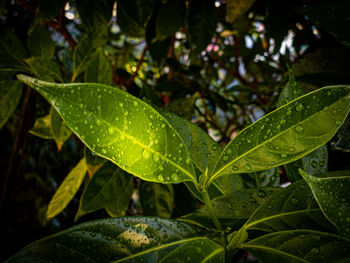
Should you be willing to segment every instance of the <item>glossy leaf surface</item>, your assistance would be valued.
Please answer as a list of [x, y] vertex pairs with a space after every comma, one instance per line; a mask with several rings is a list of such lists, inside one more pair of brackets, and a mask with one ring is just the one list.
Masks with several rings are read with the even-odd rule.
[[216, 164], [215, 168], [211, 176], [211, 181], [219, 176], [230, 173], [239, 173], [265, 170], [294, 161], [304, 156], [327, 142], [333, 136], [348, 114], [350, 107], [350, 87], [346, 86], [336, 86], [332, 87], [326, 87], [310, 93], [296, 99], [284, 105], [276, 110], [265, 116], [242, 131], [232, 140], [222, 153]]
[[54, 84], [40, 81], [19, 74], [20, 79], [42, 94], [56, 109], [70, 128], [88, 147], [99, 155], [112, 161], [127, 171], [145, 180], [166, 183], [174, 183], [178, 182], [196, 180], [195, 173], [189, 153], [182, 139], [164, 117], [146, 103], [116, 88], [98, 84]]
[[162, 184], [142, 181], [139, 189], [139, 194], [141, 205], [143, 209], [143, 215], [156, 216], [166, 218], [170, 218], [172, 214], [174, 206], [174, 192], [173, 185], [169, 184]]
[[47, 219], [51, 219], [60, 213], [68, 204], [74, 196], [78, 190], [85, 176], [86, 172], [86, 164], [84, 159], [81, 159], [78, 164], [74, 167], [61, 184], [55, 193], [50, 202], [48, 206], [47, 215], [46, 213]]
[[307, 262], [323, 263], [336, 262], [348, 262], [350, 258], [350, 240], [344, 238], [340, 236], [312, 230], [291, 230], [289, 231], [284, 231], [268, 234], [241, 245], [242, 248], [246, 249], [259, 259], [259, 262], [266, 263], [278, 263], [282, 262], [286, 263]]
[[[285, 188], [283, 188], [268, 198], [254, 213], [246, 223], [244, 227], [247, 229], [254, 229], [268, 232], [272, 232], [293, 229], [320, 229], [322, 226], [318, 222], [327, 222], [324, 218], [320, 209], [313, 204], [311, 192], [303, 181], [299, 181], [292, 184]], [[318, 218], [318, 221], [314, 222], [314, 218]]]
[[[278, 190], [277, 188], [257, 188], [255, 189], [245, 189], [239, 190], [227, 195], [221, 196], [212, 200], [213, 205], [215, 213], [224, 227], [229, 226], [233, 228], [238, 230], [248, 219], [259, 206], [260, 205], [265, 202], [266, 199]], [[184, 216], [178, 219], [180, 220], [202, 226], [211, 228], [214, 227], [212, 220], [209, 213], [208, 209], [204, 206], [193, 213]]]
[[16, 108], [20, 100], [22, 93], [23, 89], [22, 88], [23, 85], [17, 81], [13, 81], [11, 82], [0, 82], [0, 129], [2, 128]]
[[[144, 258], [144, 262], [156, 262], [157, 258], [166, 256], [173, 248], [175, 249], [187, 242], [206, 239], [202, 237], [194, 237], [200, 233], [197, 229], [187, 224], [173, 220], [150, 217], [124, 217], [122, 218], [116, 218], [100, 220], [81, 224], [54, 235], [45, 238], [37, 241], [29, 245], [10, 258], [8, 262], [38, 261], [75, 262], [79, 261], [94, 262], [109, 262], [113, 261], [126, 262], [131, 262], [135, 258]], [[161, 249], [165, 249], [163, 254], [158, 253]]]
[[320, 206], [322, 210], [325, 215], [338, 229], [340, 234], [348, 238], [350, 237], [350, 191], [349, 193], [350, 185], [350, 171], [342, 171], [329, 173], [327, 176], [322, 178], [313, 176], [310, 175], [300, 169], [300, 173], [307, 183], [311, 189], [313, 194]]
[[111, 162], [107, 162], [94, 174], [85, 188], [81, 198], [78, 212], [75, 219], [76, 220], [85, 214], [93, 212], [97, 210], [105, 208], [109, 215], [115, 217], [124, 215], [128, 207], [133, 191], [133, 176], [131, 176]]
[[50, 113], [51, 127], [51, 132], [53, 137], [56, 142], [57, 147], [59, 152], [60, 151], [63, 145], [70, 136], [72, 132], [70, 130], [66, 125], [60, 116], [57, 112], [52, 106], [51, 109]]

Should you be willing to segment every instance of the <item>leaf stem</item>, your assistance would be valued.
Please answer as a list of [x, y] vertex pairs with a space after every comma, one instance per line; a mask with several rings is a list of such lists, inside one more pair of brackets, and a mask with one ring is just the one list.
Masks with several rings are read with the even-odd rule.
[[221, 224], [216, 215], [210, 199], [207, 189], [204, 188], [201, 192], [204, 202], [207, 207], [211, 217], [215, 226], [218, 230], [222, 230], [222, 228]]

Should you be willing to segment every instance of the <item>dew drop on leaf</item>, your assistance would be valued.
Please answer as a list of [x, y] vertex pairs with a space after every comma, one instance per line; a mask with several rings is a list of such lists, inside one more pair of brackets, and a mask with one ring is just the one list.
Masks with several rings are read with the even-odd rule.
[[336, 121], [336, 125], [338, 126], [341, 125], [342, 122], [340, 121]]
[[292, 152], [296, 151], [295, 150], [295, 146], [294, 148], [293, 146], [288, 149]]
[[108, 152], [104, 149], [102, 149], [102, 153], [105, 154]]
[[142, 153], [142, 158], [146, 160], [150, 159], [151, 155], [151, 152], [146, 148], [145, 148]]
[[179, 180], [179, 176], [175, 173], [174, 172], [171, 176], [171, 179], [175, 181]]
[[296, 131], [299, 132], [303, 132], [304, 129], [303, 126], [300, 125], [296, 127]]
[[313, 254], [319, 254], [320, 250], [318, 247], [314, 247], [316, 248], [313, 248], [309, 251]]
[[296, 107], [296, 111], [300, 111], [303, 110], [303, 105], [302, 104], [298, 104]]
[[296, 205], [298, 203], [298, 199], [296, 197], [292, 197], [291, 199], [291, 203], [294, 205]]
[[287, 154], [286, 153], [282, 153], [281, 156], [282, 158], [286, 158], [287, 156]]
[[153, 156], [153, 158], [154, 162], [158, 163], [160, 159], [160, 156], [158, 154], [154, 153]]
[[252, 170], [251, 169], [251, 166], [248, 164], [245, 165], [245, 170], [248, 171]]
[[257, 193], [260, 198], [262, 198], [266, 197], [266, 192], [263, 190], [259, 190], [258, 193]]
[[159, 181], [163, 182], [164, 180], [163, 176], [160, 174], [159, 174], [157, 178], [158, 178]]
[[232, 169], [234, 171], [238, 171], [238, 167], [237, 166], [233, 166]]
[[113, 127], [109, 127], [108, 129], [108, 133], [111, 135], [114, 134], [115, 131]]

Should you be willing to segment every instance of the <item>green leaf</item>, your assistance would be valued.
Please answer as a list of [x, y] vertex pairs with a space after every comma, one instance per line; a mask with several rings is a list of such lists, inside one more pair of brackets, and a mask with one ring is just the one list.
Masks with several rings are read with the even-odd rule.
[[85, 146], [84, 152], [84, 156], [86, 163], [88, 173], [90, 178], [92, 178], [92, 177], [98, 169], [100, 169], [102, 165], [106, 162], [106, 159], [102, 158], [98, 156], [88, 148], [86, 147]]
[[[319, 229], [323, 227], [318, 222], [327, 222], [322, 215], [322, 213], [318, 206], [315, 205], [312, 199], [312, 194], [303, 181], [299, 181], [292, 184], [285, 188], [281, 189], [268, 198], [254, 213], [245, 224], [244, 228], [249, 230], [250, 229], [260, 230], [270, 232], [280, 231], [294, 229]], [[315, 222], [314, 218], [319, 220]]]
[[44, 139], [53, 139], [53, 137], [51, 129], [51, 114], [48, 114], [48, 115], [36, 119], [33, 127], [29, 132], [34, 135]]
[[349, 115], [343, 124], [340, 128], [337, 133], [337, 138], [333, 145], [332, 145], [335, 149], [340, 150], [346, 152], [350, 152], [350, 135], [349, 131], [350, 129], [350, 118]]
[[217, 24], [217, 20], [216, 9], [213, 1], [189, 0], [188, 25], [189, 39], [193, 50], [197, 53], [201, 52], [210, 43], [211, 39], [215, 32]]
[[20, 41], [10, 29], [3, 27], [5, 26], [0, 26], [0, 36], [1, 34], [0, 43], [0, 71], [21, 71], [28, 72], [28, 67], [23, 60], [24, 58], [28, 57], [27, 53], [24, 47]]
[[63, 81], [59, 66], [55, 62], [48, 58], [40, 57], [35, 57], [24, 60], [26, 61], [26, 62], [30, 67], [33, 73], [39, 78], [44, 80], [53, 82], [56, 81], [63, 82]]
[[298, 98], [305, 94], [305, 92], [296, 80], [292, 69], [289, 69], [289, 79], [287, 83], [281, 92], [278, 100], [277, 107], [278, 108], [292, 101], [293, 100]]
[[350, 191], [349, 193], [350, 185], [350, 171], [339, 171], [327, 174], [327, 177], [321, 178], [310, 175], [304, 171], [300, 169], [299, 171], [302, 176], [305, 180], [311, 189], [314, 196], [321, 208], [324, 214], [337, 228], [340, 234], [348, 238], [350, 237]]
[[[39, 261], [82, 262], [80, 261], [93, 262], [109, 262], [117, 260], [120, 262], [141, 262], [141, 258], [146, 262], [156, 262], [157, 257], [159, 261], [173, 251], [184, 245], [198, 240], [208, 242], [209, 240], [204, 237], [197, 237], [200, 233], [196, 228], [187, 224], [173, 220], [153, 217], [124, 217], [120, 218], [114, 218], [95, 221], [78, 225], [56, 234], [37, 241], [29, 245], [10, 258], [7, 262]], [[214, 245], [211, 249], [215, 249]]]
[[[245, 189], [239, 190], [227, 195], [222, 196], [212, 199], [212, 204], [216, 215], [219, 219], [223, 227], [229, 226], [230, 227], [238, 230], [249, 218], [253, 213], [259, 206], [259, 205], [264, 203], [266, 199], [274, 193], [278, 191], [278, 188], [258, 188], [254, 189]], [[205, 206], [192, 213], [179, 218], [179, 220], [197, 225], [204, 227], [214, 228], [213, 222], [208, 210]]]
[[104, 208], [113, 217], [124, 215], [128, 207], [133, 191], [133, 177], [121, 169], [110, 162], [107, 162], [93, 175], [85, 189], [80, 200], [80, 204], [78, 212], [75, 218], [77, 220], [84, 215]]
[[173, 183], [185, 181], [197, 181], [189, 153], [183, 141], [166, 119], [154, 109], [144, 102], [119, 89], [101, 84], [57, 84], [40, 81], [23, 75], [18, 75], [20, 79], [43, 95], [55, 108], [60, 114], [70, 129], [93, 151], [99, 155], [114, 162], [128, 172], [145, 180], [164, 183]]
[[[280, 186], [280, 182], [279, 169], [277, 168], [271, 168], [271, 169], [264, 171], [259, 172], [255, 172], [248, 174], [243, 174], [242, 176], [244, 179], [244, 185], [249, 188], [264, 187], [278, 187]], [[217, 178], [220, 179], [221, 177]]]
[[157, 216], [165, 218], [170, 218], [173, 212], [174, 204], [174, 192], [173, 185], [169, 184], [164, 184], [154, 183], [142, 181], [139, 190], [139, 194], [141, 205], [143, 209], [143, 215]]
[[9, 81], [7, 82], [0, 82], [0, 130], [5, 124], [9, 118], [15, 110], [19, 102], [22, 95], [23, 86], [20, 82], [16, 81]]
[[265, 116], [240, 132], [228, 145], [222, 153], [216, 164], [210, 178], [209, 183], [217, 177], [230, 173], [238, 173], [251, 172], [265, 170], [294, 161], [306, 155], [327, 142], [333, 136], [348, 114], [350, 107], [350, 86], [334, 86], [332, 87], [325, 87], [298, 98], [286, 104]]
[[48, 220], [53, 218], [61, 212], [68, 204], [74, 196], [78, 190], [85, 176], [86, 172], [86, 164], [84, 158], [79, 161], [79, 162], [71, 171], [64, 180], [58, 189], [55, 193], [48, 206], [47, 214], [46, 215]]
[[50, 116], [50, 123], [51, 133], [56, 143], [58, 150], [59, 151], [60, 151], [63, 145], [70, 136], [72, 133], [71, 131], [66, 125], [60, 116], [57, 112], [53, 107], [51, 107]]
[[184, 0], [169, 0], [165, 2], [161, 2], [158, 13], [156, 19], [156, 38], [160, 40], [165, 39], [171, 36], [183, 25], [185, 21], [186, 9], [186, 4]]
[[176, 114], [181, 117], [187, 120], [190, 120], [193, 114], [194, 108], [194, 104], [196, 100], [198, 97], [199, 93], [195, 93], [195, 94], [187, 98], [183, 98], [172, 101], [170, 101], [170, 103], [163, 108], [166, 109], [166, 110]]
[[91, 82], [104, 84], [108, 85], [112, 85], [113, 84], [112, 75], [112, 67], [110, 62], [108, 58], [104, 53], [102, 49], [103, 48], [98, 48], [92, 55], [87, 67], [85, 74], [85, 82]]
[[55, 44], [52, 39], [49, 32], [48, 31], [45, 27], [41, 25], [37, 25], [34, 29], [30, 34], [27, 41], [27, 45], [30, 52], [32, 56], [41, 57], [47, 57], [45, 58], [51, 59], [54, 54], [55, 50]]
[[88, 28], [99, 27], [100, 25], [104, 25], [108, 24], [112, 16], [112, 12], [114, 3], [116, 1], [112, 0], [92, 0], [94, 1], [77, 0], [76, 3], [77, 8], [78, 12], [83, 24]]
[[276, 262], [291, 263], [301, 262], [306, 263], [321, 263], [336, 262], [348, 262], [350, 253], [350, 240], [344, 238], [333, 234], [310, 230], [293, 230], [289, 231], [284, 231], [268, 234], [241, 245], [241, 248], [246, 249], [258, 258], [259, 262], [265, 263], [272, 263]]
[[233, 23], [236, 19], [248, 11], [255, 1], [256, 0], [228, 0], [226, 3], [226, 10], [227, 20], [229, 23]]

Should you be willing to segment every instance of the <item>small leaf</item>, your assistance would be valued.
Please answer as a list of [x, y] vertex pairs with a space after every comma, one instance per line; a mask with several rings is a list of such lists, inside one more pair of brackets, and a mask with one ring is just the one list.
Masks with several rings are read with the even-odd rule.
[[226, 10], [227, 20], [229, 23], [233, 23], [235, 20], [246, 12], [248, 11], [255, 1], [256, 0], [228, 0], [226, 3]]
[[231, 173], [238, 173], [251, 172], [265, 170], [294, 161], [302, 157], [316, 149], [331, 139], [348, 114], [350, 109], [350, 86], [335, 86], [333, 87], [326, 87], [315, 91], [298, 98], [288, 103], [260, 119], [239, 133], [229, 144], [222, 153], [216, 164], [214, 169], [211, 174], [210, 182], [219, 176]]
[[55, 141], [56, 141], [57, 147], [59, 152], [60, 151], [63, 145], [70, 136], [72, 132], [70, 130], [65, 124], [61, 117], [53, 107], [51, 107], [50, 115], [51, 119], [51, 132]]
[[85, 176], [86, 172], [86, 165], [84, 157], [71, 171], [64, 180], [54, 195], [50, 202], [48, 206], [47, 214], [46, 215], [48, 220], [53, 218], [61, 212], [68, 204], [74, 196], [78, 190]]
[[324, 214], [338, 229], [340, 234], [350, 239], [350, 191], [349, 193], [350, 185], [350, 171], [340, 171], [328, 173], [327, 177], [320, 178], [318, 177], [312, 176], [300, 169], [298, 170], [307, 183], [312, 191], [314, 196], [321, 208]]
[[76, 216], [75, 221], [85, 214], [90, 213], [103, 208], [113, 217], [124, 215], [128, 207], [133, 191], [133, 177], [110, 162], [107, 162], [98, 170], [90, 180], [84, 191], [80, 200], [80, 204], [78, 212]]
[[45, 27], [41, 25], [37, 25], [34, 29], [30, 34], [28, 38], [27, 45], [30, 52], [32, 56], [39, 57], [44, 57], [48, 59], [51, 59], [54, 54], [55, 50], [55, 44], [52, 39], [49, 32]]
[[[212, 252], [217, 250], [218, 245], [204, 237], [195, 237], [202, 233], [196, 228], [190, 225], [172, 220], [153, 217], [125, 217], [121, 218], [114, 218], [99, 220], [78, 225], [56, 234], [37, 241], [29, 245], [10, 258], [7, 262], [21, 262], [28, 261], [45, 262], [49, 261], [70, 262], [110, 262], [114, 261], [121, 262], [141, 262], [141, 258], [146, 262], [159, 262], [170, 253], [177, 250], [183, 244], [185, 249], [187, 244], [195, 243], [197, 248], [206, 256], [206, 252], [197, 246], [197, 240], [205, 242], [205, 248]], [[189, 257], [192, 254], [187, 252]], [[209, 249], [208, 244], [211, 245]]]
[[53, 139], [53, 137], [51, 129], [51, 114], [48, 114], [48, 115], [36, 119], [34, 125], [34, 126], [29, 132], [34, 135], [44, 139]]
[[336, 262], [348, 262], [350, 251], [350, 240], [344, 238], [333, 234], [310, 230], [291, 230], [289, 231], [284, 231], [268, 234], [252, 240], [246, 243], [241, 245], [241, 248], [246, 249], [256, 257], [258, 258], [259, 262], [266, 263], [281, 263], [294, 263], [298, 262], [323, 263]]
[[96, 171], [100, 169], [102, 165], [106, 162], [106, 159], [100, 157], [90, 150], [89, 148], [85, 147], [84, 152], [84, 156], [86, 163], [87, 169], [90, 179], [92, 178]]
[[[274, 188], [257, 188], [255, 189], [245, 189], [239, 190], [227, 195], [222, 196], [212, 199], [212, 203], [215, 213], [219, 219], [223, 227], [229, 226], [234, 229], [239, 229], [249, 218], [253, 213], [259, 206], [259, 205], [264, 203], [266, 199], [274, 193], [280, 189]], [[197, 225], [204, 227], [214, 228], [213, 222], [208, 210], [205, 206], [192, 213], [179, 218], [179, 220]]]
[[[322, 213], [319, 208], [313, 204], [312, 198], [312, 194], [303, 181], [299, 181], [292, 184], [285, 188], [281, 189], [268, 198], [254, 213], [245, 224], [244, 228], [249, 230], [252, 229], [260, 230], [270, 232], [280, 231], [294, 229], [322, 229], [323, 226], [317, 222], [327, 222], [322, 215]], [[319, 219], [315, 222], [314, 218]]]
[[0, 82], [0, 130], [5, 124], [9, 118], [15, 110], [19, 102], [22, 95], [23, 85], [17, 81], [10, 81], [6, 82]]
[[54, 62], [50, 59], [42, 57], [35, 57], [24, 60], [26, 61], [26, 62], [30, 67], [33, 73], [39, 78], [48, 81], [54, 82], [56, 81], [63, 82], [63, 81], [59, 66]]
[[185, 181], [196, 181], [196, 176], [189, 153], [182, 139], [168, 121], [154, 109], [144, 102], [119, 89], [101, 84], [57, 84], [40, 81], [20, 74], [19, 78], [43, 95], [55, 108], [60, 114], [68, 126], [88, 147], [99, 155], [114, 162], [128, 172], [145, 180], [164, 183], [175, 183]]
[[142, 181], [139, 189], [139, 193], [141, 205], [143, 209], [143, 215], [153, 216], [157, 216], [165, 218], [170, 218], [173, 212], [174, 204], [174, 190], [172, 185], [168, 184], [151, 183], [151, 182]]
[[98, 48], [92, 55], [87, 67], [85, 74], [85, 82], [91, 82], [104, 84], [108, 85], [112, 85], [113, 82], [112, 77], [112, 67], [110, 62], [108, 58], [104, 53], [102, 49], [103, 48]]

